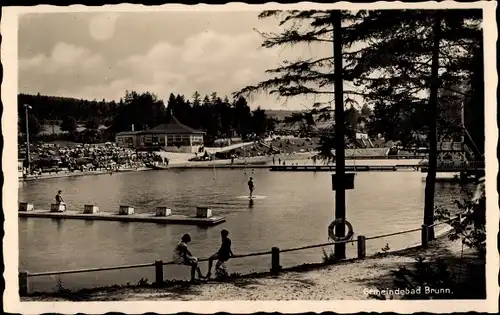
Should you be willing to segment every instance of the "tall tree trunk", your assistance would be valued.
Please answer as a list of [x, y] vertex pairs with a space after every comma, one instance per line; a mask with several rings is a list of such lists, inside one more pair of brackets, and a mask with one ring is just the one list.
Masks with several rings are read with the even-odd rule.
[[473, 70], [470, 81], [470, 89], [471, 97], [466, 100], [464, 106], [464, 126], [468, 133], [468, 137], [466, 137], [466, 143], [474, 150], [475, 156], [475, 160], [479, 161], [484, 160], [485, 133], [484, 116], [484, 80], [483, 51], [483, 44], [482, 40], [478, 48], [474, 53], [472, 64]]
[[[434, 22], [433, 31], [433, 40], [430, 89], [430, 94], [427, 112], [429, 123], [429, 133], [428, 137], [429, 145], [429, 152], [428, 171], [426, 179], [424, 213], [424, 224], [429, 226], [434, 223], [434, 200], [437, 165], [437, 117], [438, 91], [440, 87], [439, 72], [438, 74], [439, 64], [439, 48], [441, 33], [441, 13], [437, 10]], [[429, 239], [432, 240], [435, 238], [434, 227], [429, 229]]]
[[[335, 193], [335, 219], [345, 219], [346, 215], [345, 194], [345, 135], [345, 121], [343, 95], [342, 53], [341, 28], [341, 10], [336, 10], [331, 13], [333, 31], [334, 69], [335, 73], [334, 80], [335, 114], [335, 152], [336, 166], [335, 170], [337, 185]], [[346, 249], [345, 242], [341, 244], [335, 244], [335, 259], [344, 259], [346, 256]], [[340, 224], [335, 231], [335, 236], [340, 237], [345, 237], [345, 224]]]

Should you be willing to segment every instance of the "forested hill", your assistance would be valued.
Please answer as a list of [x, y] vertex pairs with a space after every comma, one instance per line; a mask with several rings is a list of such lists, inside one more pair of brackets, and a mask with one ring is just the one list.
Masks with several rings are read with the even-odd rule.
[[103, 121], [103, 124], [107, 119], [111, 119], [114, 115], [117, 109], [118, 105], [115, 101], [108, 101], [104, 100], [99, 101], [95, 100], [91, 101], [88, 100], [64, 97], [40, 95], [18, 94], [18, 112], [22, 112], [24, 104], [28, 104], [32, 107], [31, 112], [38, 120], [63, 120], [68, 117], [72, 117], [77, 121], [87, 121], [96, 118]]
[[[104, 99], [100, 101], [94, 100], [91, 101], [87, 100], [67, 97], [49, 96], [39, 94], [35, 95], [21, 93], [18, 96], [18, 111], [23, 109], [23, 104], [28, 104], [33, 107], [32, 112], [39, 120], [64, 120], [64, 118], [71, 117], [78, 121], [87, 121], [96, 118], [98, 118], [104, 122], [114, 116], [120, 103], [113, 101], [107, 101]], [[264, 108], [267, 117], [276, 119], [281, 121], [295, 113], [302, 112], [300, 111], [281, 109], [277, 110]]]

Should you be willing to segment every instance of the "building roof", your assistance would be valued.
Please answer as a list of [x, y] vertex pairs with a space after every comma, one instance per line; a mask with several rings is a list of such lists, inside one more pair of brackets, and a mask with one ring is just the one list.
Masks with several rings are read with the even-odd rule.
[[141, 131], [122, 131], [124, 132], [120, 132], [115, 135], [117, 136], [122, 136], [135, 135], [141, 133]]
[[155, 127], [151, 129], [140, 131], [125, 131], [117, 133], [117, 136], [122, 136], [144, 134], [197, 134], [202, 135], [206, 133], [203, 131], [194, 129], [179, 122], [175, 116], [171, 115], [170, 121], [166, 124], [162, 124]]
[[171, 115], [170, 121], [166, 124], [162, 124], [153, 128], [143, 132], [144, 133], [167, 134], [205, 134], [204, 131], [194, 129], [179, 122], [175, 116]]

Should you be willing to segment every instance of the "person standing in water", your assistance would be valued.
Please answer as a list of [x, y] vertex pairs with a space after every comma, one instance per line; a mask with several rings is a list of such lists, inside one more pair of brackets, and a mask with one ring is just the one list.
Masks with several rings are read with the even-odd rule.
[[251, 176], [248, 182], [248, 185], [250, 193], [250, 198], [252, 197], [254, 189], [254, 184], [253, 179]]

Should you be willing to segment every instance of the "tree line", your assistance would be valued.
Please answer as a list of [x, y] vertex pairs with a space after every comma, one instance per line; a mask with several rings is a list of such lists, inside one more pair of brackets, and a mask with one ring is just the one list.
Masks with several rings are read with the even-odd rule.
[[[244, 97], [238, 97], [231, 100], [227, 97], [221, 97], [214, 93], [202, 97], [197, 91], [189, 99], [182, 95], [171, 93], [166, 103], [154, 94], [149, 92], [140, 93], [135, 91], [126, 91], [124, 97], [117, 102], [104, 100], [99, 101], [95, 100], [91, 101], [80, 99], [40, 95], [18, 94], [18, 121], [19, 129], [22, 134], [26, 134], [26, 125], [24, 104], [28, 104], [32, 107], [28, 112], [29, 135], [33, 138], [48, 138], [37, 134], [41, 131], [41, 125], [56, 125], [68, 134], [51, 137], [65, 137], [71, 140], [76, 140], [78, 124], [83, 124], [91, 142], [113, 139], [115, 134], [122, 131], [139, 130], [146, 130], [161, 124], [168, 123], [172, 114], [182, 123], [190, 127], [205, 131], [207, 144], [218, 138], [240, 136], [246, 139], [252, 135], [259, 137], [274, 129], [278, 120], [267, 116], [265, 110], [260, 107], [252, 111]], [[106, 133], [108, 139], [102, 139]], [[107, 130], [105, 134], [100, 130]], [[98, 128], [103, 125], [107, 128]]]

